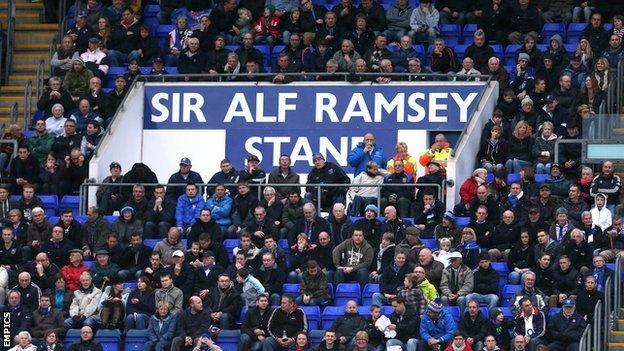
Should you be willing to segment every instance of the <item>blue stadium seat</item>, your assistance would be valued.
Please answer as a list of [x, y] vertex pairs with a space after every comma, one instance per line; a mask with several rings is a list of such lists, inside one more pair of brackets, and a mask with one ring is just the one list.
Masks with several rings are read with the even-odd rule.
[[120, 331], [117, 329], [112, 330], [106, 329], [101, 329], [97, 331], [95, 338], [102, 344], [103, 351], [119, 351], [119, 344], [121, 337]]
[[240, 330], [221, 330], [218, 337], [216, 339], [216, 343], [221, 347], [223, 351], [236, 351], [239, 340], [241, 334]]
[[45, 214], [46, 217], [54, 216], [57, 214], [58, 206], [58, 199], [57, 195], [40, 195], [38, 196], [41, 201], [42, 201]]
[[416, 45], [412, 45], [412, 46], [416, 51], [418, 55], [421, 59], [424, 65], [424, 60], [426, 60], [426, 53], [425, 48], [423, 45], [419, 44], [414, 44]]
[[510, 300], [516, 292], [520, 291], [522, 289], [522, 285], [514, 285], [506, 284], [508, 285], [504, 285], [501, 294], [502, 301], [501, 306], [506, 307], [510, 305]]
[[86, 266], [89, 268], [91, 268], [95, 262], [96, 261], [92, 261], [84, 260], [83, 262], [85, 265]]
[[564, 44], [564, 47], [570, 58], [571, 58], [575, 55], [576, 49], [577, 44]]
[[111, 215], [109, 216], [103, 216], [103, 217], [108, 223], [112, 224], [117, 220], [119, 216]]
[[466, 50], [469, 45], [465, 44], [458, 44], [453, 47], [454, 51], [455, 51], [460, 62], [463, 60], [465, 53]]
[[547, 45], [549, 44], [536, 44], [536, 46], [541, 52], [545, 52], [548, 51], [549, 46]]
[[333, 283], [328, 283], [327, 285], [327, 289], [332, 299], [334, 298], [334, 290]]
[[492, 183], [495, 179], [495, 177], [493, 173], [489, 172], [486, 176], [486, 180], [488, 183]]
[[285, 283], [283, 286], [282, 292], [285, 294], [286, 293], [288, 293], [296, 297], [300, 294], [300, 284]]
[[511, 319], [513, 318], [513, 315], [510, 308], [508, 307], [500, 307], [501, 310], [503, 314], [506, 318]]
[[239, 319], [239, 323], [243, 323], [245, 319], [247, 311], [247, 307], [248, 306], [244, 305], [241, 310], [240, 316]]
[[166, 66], [165, 69], [169, 74], [178, 74], [179, 72], [178, 73], [178, 68], [174, 66]]
[[553, 35], [558, 34], [562, 37], [564, 43], [566, 38], [565, 31], [565, 24], [560, 22], [558, 23], [545, 23], [542, 28], [541, 35], [541, 42], [545, 44], [549, 44], [550, 39]]
[[369, 283], [364, 286], [362, 293], [362, 304], [365, 305], [372, 305], [372, 294], [380, 291], [380, 285], [378, 284]]
[[520, 173], [509, 173], [507, 177], [507, 184], [511, 184], [512, 182], [516, 182], [521, 181], [521, 177]]
[[338, 317], [344, 315], [344, 306], [328, 306], [326, 307], [325, 307], [321, 315], [322, 325], [322, 329], [326, 329], [330, 328], [334, 320]]
[[438, 27], [440, 31], [440, 37], [442, 37], [447, 45], [451, 45], [452, 46], [458, 44], [461, 32], [461, 27], [457, 24], [440, 24]]
[[516, 52], [521, 46], [522, 45], [515, 44], [511, 44], [506, 47], [504, 53], [504, 65], [512, 65], [512, 66], [516, 64]]
[[131, 291], [136, 289], [137, 285], [137, 282], [135, 281], [128, 281], [130, 282], [125, 282], [123, 285], [124, 288], [127, 288], [131, 290]]
[[545, 182], [548, 177], [548, 174], [535, 174], [535, 181], [537, 184], [541, 184]]
[[160, 11], [160, 5], [158, 4], [149, 4], [145, 6], [143, 10], [143, 18], [148, 17], [155, 17]]
[[611, 31], [613, 28], [613, 23], [609, 22], [604, 24], [603, 23], [603, 28], [607, 31]]
[[144, 345], [148, 340], [148, 334], [147, 330], [132, 329], [127, 332], [124, 344], [124, 351], [141, 351], [144, 349]]
[[270, 60], [270, 66], [272, 67], [276, 65], [276, 61], [279, 54], [279, 53], [283, 51], [285, 47], [284, 45], [275, 45], [271, 53]]
[[462, 33], [463, 42], [466, 43], [470, 43], [472, 42], [472, 38], [477, 29], [477, 25], [475, 24], [465, 24]]
[[188, 239], [180, 239], [181, 242], [184, 247], [186, 248], [190, 247], [188, 245]]
[[435, 238], [423, 239], [422, 237], [421, 240], [425, 247], [432, 249], [432, 250], [436, 248], [437, 246], [437, 242]]
[[10, 195], [9, 198], [10, 200], [15, 201], [19, 201], [21, 197], [21, 195]]
[[447, 306], [443, 308], [445, 309], [447, 313], [450, 313], [454, 320], [457, 322], [459, 321], [461, 315], [460, 310], [458, 306]]
[[399, 48], [398, 47], [397, 45], [388, 45], [387, 47], [388, 51], [390, 51], [392, 53], [397, 52]]
[[561, 308], [557, 307], [554, 307], [550, 308], [548, 313], [547, 318], [548, 319], [552, 318], [552, 317], [561, 311]]
[[53, 224], [55, 224], [59, 222], [60, 218], [59, 216], [46, 216], [49, 222]]
[[494, 51], [495, 56], [501, 59], [504, 57], [504, 53], [503, 46], [499, 44], [491, 44], [489, 45]]
[[456, 217], [455, 219], [455, 223], [458, 227], [462, 228], [467, 227], [470, 222], [470, 217]]
[[489, 308], [487, 307], [481, 306], [480, 309], [482, 313], [485, 317], [487, 319], [489, 319]]
[[256, 45], [255, 47], [262, 53], [263, 57], [263, 63], [262, 61], [263, 66], [270, 66], [270, 59], [271, 55], [270, 46], [268, 45]]
[[65, 347], [65, 349], [68, 349], [70, 345], [79, 341], [80, 339], [80, 329], [69, 329], [66, 334], [64, 340], [63, 338], [63, 343]]
[[318, 345], [323, 339], [325, 331], [323, 330], [310, 330], [309, 333], [309, 340], [311, 345]]
[[581, 33], [588, 25], [587, 23], [569, 23], [567, 29], [567, 34], [566, 43], [574, 44], [578, 43]]
[[159, 49], [163, 50], [167, 45], [167, 39], [169, 32], [170, 32], [176, 27], [172, 25], [160, 25], [156, 28], [156, 32], [155, 34]]
[[605, 263], [605, 266], [610, 269], [614, 271], [615, 271], [615, 267], [616, 267], [615, 263]]
[[80, 196], [77, 196], [67, 195], [62, 198], [60, 203], [58, 207], [60, 215], [62, 211], [67, 208], [71, 209], [74, 216], [77, 216], [79, 213], [80, 200]]
[[321, 311], [319, 306], [300, 306], [300, 307], [306, 315], [308, 320], [308, 326], [309, 324], [308, 330], [317, 329], [321, 328]]
[[493, 269], [499, 273], [499, 275], [503, 275], [507, 276], [509, 274], [509, 270], [507, 266], [506, 262], [491, 262], [491, 265]]
[[279, 239], [278, 242], [278, 247], [282, 248], [285, 252], [290, 252], [290, 247], [287, 239]]
[[355, 300], [359, 304], [361, 297], [360, 285], [357, 283], [339, 283], [336, 288], [334, 301], [336, 306], [342, 306], [346, 305], [349, 300]]
[[160, 241], [162, 240], [160, 239], [144, 239], [143, 242], [144, 245], [147, 246], [154, 248], [156, 244]]
[[84, 224], [87, 220], [88, 219], [87, 216], [83, 215], [76, 215], [78, 216], [74, 216], [74, 217], [79, 223]]
[[228, 255], [228, 258], [230, 262], [234, 262], [234, 258], [233, 249], [239, 245], [241, 240], [237, 239], [226, 239], [223, 241], [223, 245]]

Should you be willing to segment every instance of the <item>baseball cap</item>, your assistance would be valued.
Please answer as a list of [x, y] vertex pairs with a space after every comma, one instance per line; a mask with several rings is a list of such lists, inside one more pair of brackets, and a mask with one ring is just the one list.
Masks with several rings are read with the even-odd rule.
[[184, 253], [180, 250], [176, 250], [172, 253], [172, 257], [184, 257]]
[[184, 165], [191, 166], [191, 160], [189, 158], [185, 157], [181, 159], [179, 163], [180, 165]]
[[567, 298], [569, 299], [565, 299], [562, 304], [563, 307], [574, 307], [575, 305], [575, 301], [571, 299]]
[[115, 168], [120, 168], [121, 170], [121, 166], [118, 162], [114, 161], [111, 163], [110, 163], [109, 167], [110, 169]]

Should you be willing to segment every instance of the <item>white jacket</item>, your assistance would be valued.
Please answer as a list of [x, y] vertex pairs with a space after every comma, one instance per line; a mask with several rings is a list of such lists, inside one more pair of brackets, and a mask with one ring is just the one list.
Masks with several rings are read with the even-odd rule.
[[87, 49], [80, 57], [85, 63], [90, 62], [94, 63], [98, 65], [98, 69], [107, 75], [109, 69], [109, 65], [102, 62], [107, 55], [99, 49], [92, 51]]
[[590, 211], [592, 215], [592, 223], [600, 228], [603, 232], [612, 225], [612, 215], [609, 209], [607, 209], [606, 204], [602, 209], [598, 209], [595, 205]]
[[87, 317], [87, 318], [97, 314], [96, 313], [98, 309], [102, 291], [96, 287], [92, 285], [92, 290], [88, 293], [83, 292], [79, 287], [74, 293], [74, 297], [71, 304], [69, 313], [71, 318], [72, 317], [81, 315]]
[[358, 187], [357, 184], [368, 185], [379, 185], [383, 184], [384, 177], [382, 175], [378, 175], [374, 177], [370, 177], [366, 172], [362, 172], [355, 177], [352, 184], [353, 186], [349, 188], [348, 194], [351, 201], [356, 194], [362, 197], [372, 197], [376, 198], [378, 194], [378, 187]]

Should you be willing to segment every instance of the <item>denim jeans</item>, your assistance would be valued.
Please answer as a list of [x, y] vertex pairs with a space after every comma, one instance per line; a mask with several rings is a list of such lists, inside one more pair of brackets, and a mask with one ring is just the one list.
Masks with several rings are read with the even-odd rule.
[[237, 346], [237, 351], [258, 351], [262, 349], [262, 343], [259, 341], [253, 341], [249, 335], [243, 333], [240, 337], [239, 342]]
[[418, 339], [414, 338], [410, 338], [407, 342], [407, 346], [401, 341], [397, 339], [389, 339], [386, 343], [386, 348], [390, 347], [391, 346], [400, 346], [404, 349], [402, 350], [411, 351], [416, 351], [417, 349], [418, 343]]
[[510, 174], [511, 173], [519, 173], [522, 168], [525, 167], [532, 167], [532, 163], [531, 162], [517, 159], [513, 158], [515, 159], [509, 159], [506, 163], [506, 167]]
[[135, 319], [134, 314], [128, 314], [124, 320], [124, 324], [125, 330], [126, 332], [131, 329], [138, 329], [143, 330], [147, 329], [150, 316], [145, 314], [137, 314]]
[[114, 50], [109, 50], [108, 56], [110, 65], [112, 67], [117, 67], [123, 64], [126, 64], [133, 60], [137, 60], [141, 58], [138, 50], [134, 50], [127, 54], [120, 51]]
[[498, 306], [499, 301], [499, 297], [497, 295], [493, 294], [485, 294], [471, 293], [466, 296], [466, 301], [475, 300], [480, 304], [483, 303], [487, 304], [489, 309], [491, 309]]

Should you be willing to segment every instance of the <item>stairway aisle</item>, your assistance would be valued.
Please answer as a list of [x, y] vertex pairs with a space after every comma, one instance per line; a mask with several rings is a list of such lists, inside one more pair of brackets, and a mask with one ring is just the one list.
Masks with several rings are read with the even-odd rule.
[[[43, 2], [33, 3], [28, 0], [16, 0], [16, 21], [12, 71], [10, 72], [9, 79], [6, 85], [0, 86], [0, 124], [8, 122], [11, 108], [14, 102], [18, 102], [18, 121], [22, 122], [24, 107], [24, 89], [27, 81], [32, 81], [33, 97], [31, 114], [35, 112], [37, 99], [35, 95], [37, 65], [40, 60], [44, 59], [44, 78], [49, 77], [49, 46], [57, 32], [58, 24], [42, 24], [43, 16]], [[5, 29], [6, 27], [7, 1], [0, 1], [0, 19]]]

